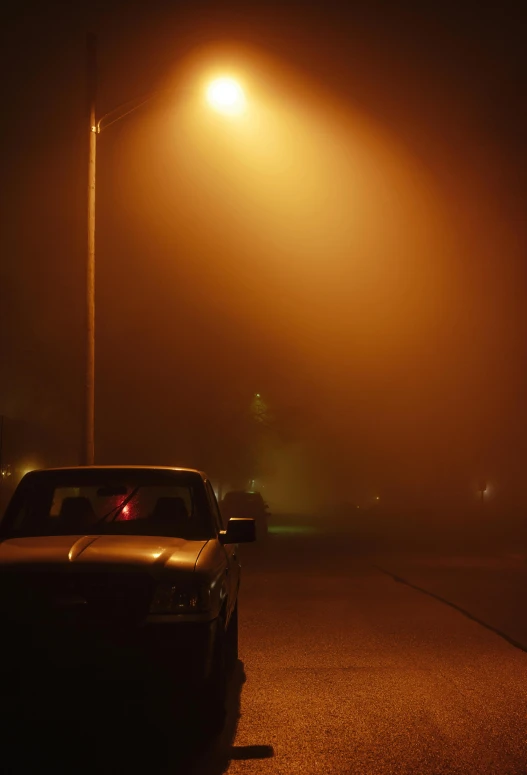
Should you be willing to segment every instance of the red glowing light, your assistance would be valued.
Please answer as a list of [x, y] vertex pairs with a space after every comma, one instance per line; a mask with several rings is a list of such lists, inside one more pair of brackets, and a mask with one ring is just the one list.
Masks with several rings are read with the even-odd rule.
[[131, 511], [130, 507], [127, 503], [125, 506], [123, 506], [117, 518], [118, 521], [127, 521], [133, 519], [133, 515]]

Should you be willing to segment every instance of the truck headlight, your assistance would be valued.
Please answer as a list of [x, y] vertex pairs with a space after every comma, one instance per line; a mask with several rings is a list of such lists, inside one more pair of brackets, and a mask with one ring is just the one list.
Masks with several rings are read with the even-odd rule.
[[159, 583], [156, 589], [150, 607], [150, 614], [187, 613], [202, 610], [202, 606], [198, 589], [169, 583]]

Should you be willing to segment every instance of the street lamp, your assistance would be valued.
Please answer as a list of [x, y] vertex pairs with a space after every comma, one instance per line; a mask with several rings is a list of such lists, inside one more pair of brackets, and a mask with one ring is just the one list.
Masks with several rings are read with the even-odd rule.
[[207, 90], [207, 98], [210, 105], [216, 110], [225, 114], [238, 115], [244, 111], [245, 107], [245, 96], [241, 87], [238, 82], [231, 78], [227, 77], [221, 77], [212, 81]]
[[[93, 465], [95, 457], [95, 213], [96, 175], [96, 140], [103, 127], [103, 121], [106, 128], [141, 107], [161, 92], [154, 91], [138, 99], [125, 103], [98, 119], [96, 113], [97, 81], [97, 38], [92, 32], [87, 35], [87, 74], [89, 121], [89, 141], [87, 203], [87, 250], [86, 273], [86, 349], [85, 396], [83, 461], [85, 465]], [[245, 109], [245, 99], [243, 91], [237, 82], [231, 78], [224, 77], [215, 79], [207, 88], [207, 98], [210, 105], [225, 115], [239, 115]]]

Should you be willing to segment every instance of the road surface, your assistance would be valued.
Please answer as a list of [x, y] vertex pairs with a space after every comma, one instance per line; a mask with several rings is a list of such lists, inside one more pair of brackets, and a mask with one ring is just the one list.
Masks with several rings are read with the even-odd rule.
[[[241, 694], [241, 713], [227, 771], [231, 775], [303, 775], [356, 773], [360, 775], [483, 773], [493, 775], [527, 774], [527, 654], [463, 612], [379, 570], [379, 560], [410, 577], [420, 569], [419, 582], [426, 582], [424, 562], [411, 564], [411, 558], [362, 556], [340, 535], [337, 548], [330, 540], [284, 540], [261, 559], [252, 548], [246, 547], [241, 612], [240, 653], [246, 677]], [[478, 601], [477, 590], [470, 586], [471, 568], [464, 567], [465, 604]], [[207, 771], [202, 759], [195, 772], [219, 772], [212, 755]], [[449, 591], [448, 577], [445, 573], [444, 586]], [[434, 579], [437, 594], [439, 585], [436, 572]], [[429, 574], [435, 565], [429, 557]], [[483, 566], [473, 561], [481, 575]], [[489, 567], [490, 581], [496, 568]]]
[[[479, 563], [476, 574], [466, 560], [461, 576], [450, 575], [455, 559], [422, 558], [361, 553], [351, 538], [271, 536], [268, 546], [242, 546], [243, 582], [240, 604], [240, 660], [230, 683], [228, 720], [222, 737], [206, 744], [200, 739], [186, 750], [177, 729], [164, 748], [154, 731], [140, 755], [135, 727], [119, 717], [105, 736], [95, 707], [89, 724], [78, 730], [77, 742], [58, 728], [51, 754], [54, 771], [79, 771], [83, 761], [90, 772], [142, 772], [190, 775], [349, 775], [477, 775], [525, 775], [527, 771], [527, 656], [521, 643], [513, 645], [499, 626], [499, 600], [494, 605], [495, 623], [485, 621], [478, 586], [485, 591], [497, 577], [495, 568]], [[24, 732], [25, 745], [38, 745], [38, 734]], [[515, 596], [508, 581], [502, 589], [503, 596]], [[472, 619], [470, 606], [481, 606]], [[457, 593], [462, 602], [447, 599]], [[435, 585], [428, 595], [427, 584]]]

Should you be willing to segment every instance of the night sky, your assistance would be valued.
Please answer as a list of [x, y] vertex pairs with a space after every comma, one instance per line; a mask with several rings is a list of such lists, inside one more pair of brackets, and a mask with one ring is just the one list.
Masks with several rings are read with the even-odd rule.
[[[527, 449], [525, 154], [525, 32], [511, 3], [482, 7], [474, 3], [324, 3], [267, 3], [153, 2], [147, 3], [19, 3], [3, 21], [3, 216], [0, 270], [0, 414], [45, 430], [38, 449], [30, 441], [21, 456], [47, 464], [78, 462], [83, 402], [86, 147], [85, 36], [92, 29], [99, 37], [99, 116], [159, 85], [168, 93], [101, 133], [98, 139], [97, 218], [97, 458], [99, 462], [180, 464], [206, 468], [213, 478], [235, 476], [245, 414], [255, 392], [262, 392], [275, 420], [262, 474], [272, 498], [291, 504], [328, 499], [366, 500], [375, 494], [404, 503], [466, 500], [477, 477], [485, 477], [504, 501], [527, 506], [524, 484]], [[201, 91], [208, 75], [226, 68], [242, 78], [249, 107], [247, 123], [229, 124], [203, 107]]]

